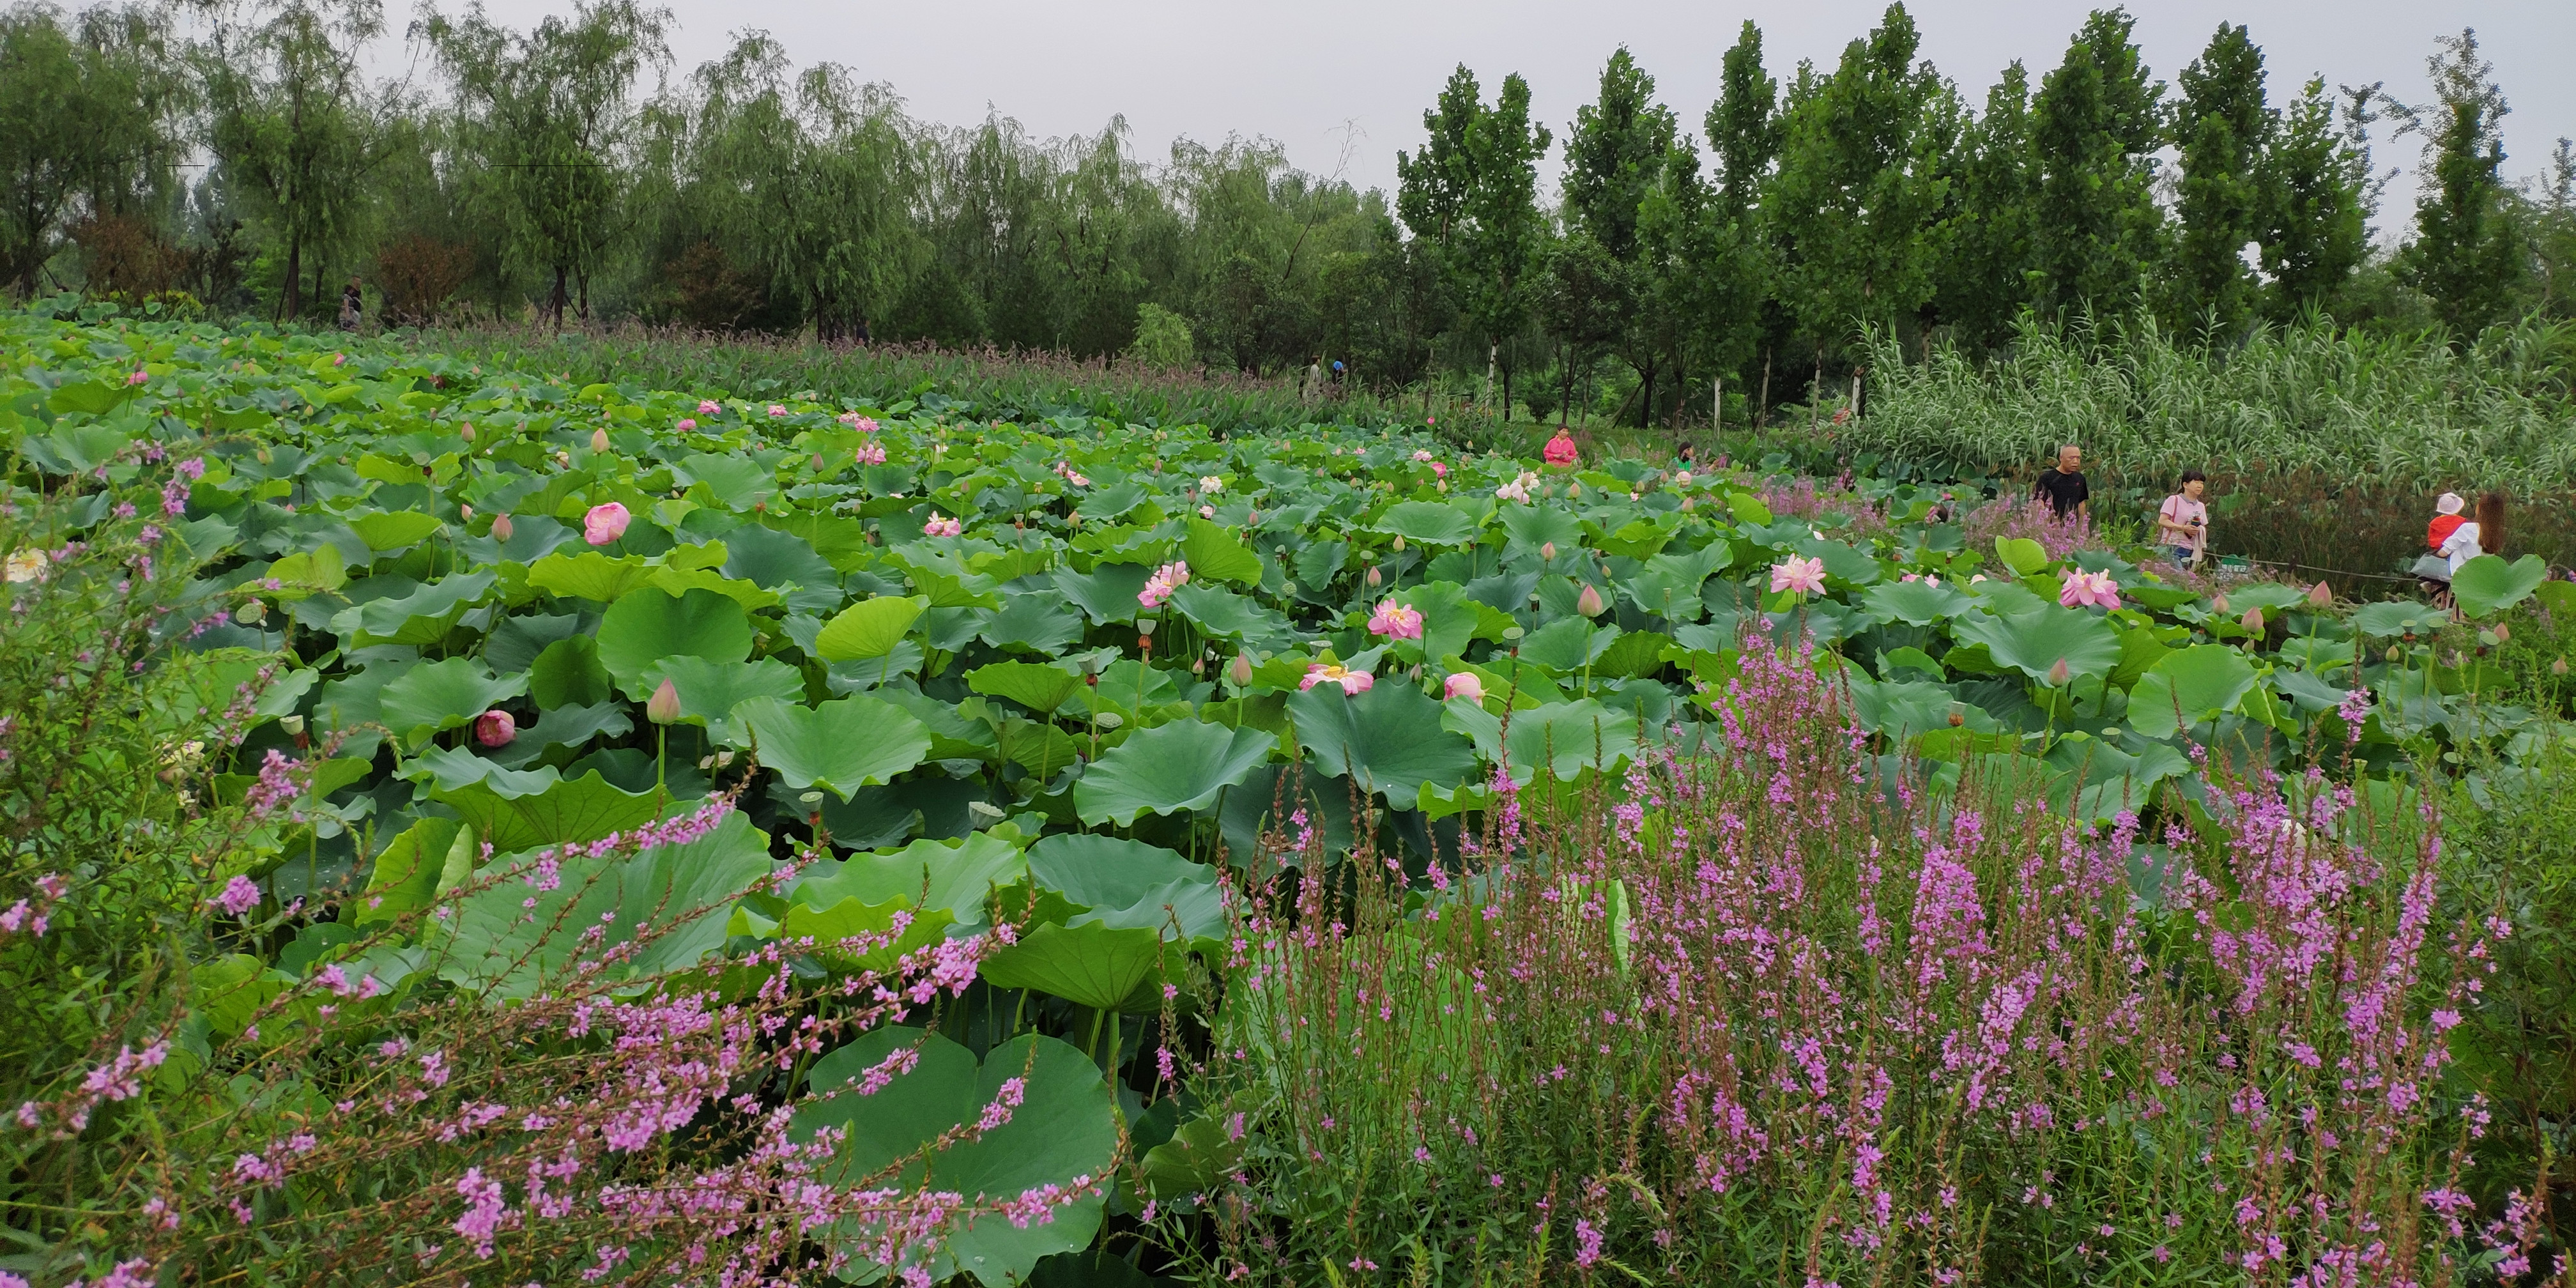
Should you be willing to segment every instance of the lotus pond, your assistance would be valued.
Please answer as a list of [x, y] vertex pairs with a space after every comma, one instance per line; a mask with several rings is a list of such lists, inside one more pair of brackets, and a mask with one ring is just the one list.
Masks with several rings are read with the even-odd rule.
[[[526, 1005], [585, 981], [733, 980], [726, 963], [782, 962], [804, 981], [878, 980], [953, 943], [979, 947], [889, 1022], [807, 1053], [795, 1076], [867, 1095], [800, 1101], [794, 1130], [834, 1143], [828, 1177], [929, 1176], [957, 1195], [1035, 1204], [907, 1246], [862, 1220], [826, 1232], [852, 1266], [1011, 1283], [1093, 1245], [1106, 1223], [1187, 1210], [1244, 1165], [1246, 1102], [1209, 1102], [1182, 1072], [1226, 1026], [1224, 980], [1244, 966], [1245, 888], [1357, 852], [1388, 871], [1417, 914], [1490, 854], [1497, 810], [1529, 829], [1572, 825], [1633, 794], [1637, 768], [1723, 754], [1727, 698], [1755, 652], [1822, 677], [1877, 788], [1929, 800], [1996, 786], [2074, 822], [2145, 830], [2226, 812], [2211, 774], [2334, 772], [2366, 798], [2401, 803], [2426, 762], [2506, 776], [2568, 739], [2559, 712], [2493, 700], [2502, 676], [2441, 611], [2407, 600], [2355, 606], [2277, 582], [2207, 586], [2120, 551], [1971, 537], [1963, 500], [1936, 486], [1863, 477], [1823, 491], [1743, 465], [1693, 471], [1631, 458], [1552, 469], [1407, 432], [1326, 425], [1251, 437], [1079, 417], [981, 424], [930, 390], [887, 407], [553, 381], [383, 342], [29, 313], [0, 319], [0, 427], [14, 446], [18, 497], [53, 526], [10, 558], [11, 593], [36, 595], [96, 532], [143, 523], [145, 543], [196, 570], [161, 637], [197, 657], [200, 703], [231, 716], [235, 742], [203, 751], [214, 798], [266, 808], [214, 872], [234, 950], [200, 973], [186, 1054], [206, 1063], [347, 1009], [389, 1015], [431, 993]], [[2461, 571], [2458, 598], [2484, 646], [2524, 600], [2576, 612], [2576, 587], [2490, 555]], [[345, 1002], [279, 1009], [325, 976]], [[2130, 897], [2161, 898], [2148, 862]]]

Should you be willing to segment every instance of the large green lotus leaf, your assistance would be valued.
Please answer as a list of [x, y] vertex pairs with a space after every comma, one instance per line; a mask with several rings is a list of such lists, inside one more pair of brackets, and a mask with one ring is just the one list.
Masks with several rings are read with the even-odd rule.
[[564, 779], [534, 796], [503, 797], [486, 782], [471, 783], [455, 791], [432, 791], [431, 798], [453, 808], [475, 833], [500, 853], [564, 843], [585, 843], [650, 822], [665, 803], [653, 792], [629, 793], [611, 784], [595, 769], [574, 778]]
[[1189, 520], [1180, 547], [1180, 558], [1188, 563], [1193, 580], [1221, 581], [1256, 585], [1262, 578], [1262, 561], [1240, 531], [1226, 528], [1206, 519], [1193, 517]]
[[1567, 616], [1539, 629], [1522, 640], [1519, 652], [1521, 660], [1561, 673], [1576, 673], [1602, 656], [1620, 637], [1620, 628], [1604, 624], [1600, 625], [1579, 616]]
[[1593, 667], [1596, 676], [1643, 678], [1658, 674], [1664, 667], [1663, 651], [1675, 642], [1671, 637], [1652, 631], [1631, 631], [1619, 635], [1596, 658]]
[[969, 571], [943, 551], [929, 548], [922, 542], [888, 552], [887, 567], [904, 570], [913, 588], [930, 608], [995, 608], [1000, 605], [995, 579]]
[[[745, 579], [730, 578], [710, 569], [678, 568], [666, 566], [655, 569], [645, 584], [676, 596], [698, 588], [733, 600], [747, 612], [756, 612], [783, 602], [781, 596]], [[839, 597], [836, 593], [829, 597], [836, 604]]]
[[2257, 670], [2236, 647], [2205, 643], [2168, 653], [2146, 670], [2132, 690], [2128, 708], [2129, 724], [2141, 733], [2158, 738], [2172, 737], [2179, 729], [2205, 723], [2234, 708], [2257, 683]]
[[1173, 608], [1211, 637], [1231, 639], [1255, 648], [1289, 641], [1294, 635], [1293, 624], [1284, 616], [1261, 606], [1253, 599], [1222, 587], [1194, 582], [1178, 588], [1171, 601]]
[[1388, 507], [1373, 525], [1374, 531], [1430, 545], [1460, 545], [1474, 542], [1480, 533], [1477, 524], [1465, 514], [1449, 504], [1425, 501], [1404, 501]]
[[1079, 676], [1056, 665], [1045, 663], [1012, 661], [989, 664], [967, 673], [965, 679], [971, 692], [1005, 698], [1042, 713], [1052, 713], [1066, 702], [1081, 683]]
[[845, 861], [818, 860], [807, 868], [790, 897], [795, 901], [823, 908], [853, 897], [872, 907], [893, 898], [925, 911], [938, 909], [958, 923], [972, 925], [986, 921], [986, 898], [994, 887], [1011, 885], [1028, 875], [1028, 858], [1018, 846], [991, 833], [975, 832], [951, 842], [924, 838], [893, 852], [855, 854]]
[[1554, 544], [1560, 554], [1571, 553], [1579, 546], [1583, 535], [1580, 520], [1569, 511], [1551, 506], [1536, 506], [1513, 503], [1500, 506], [1497, 516], [1513, 545], [1532, 554], [1539, 552], [1544, 545]]
[[371, 550], [381, 553], [408, 547], [428, 538], [443, 525], [435, 515], [414, 511], [391, 511], [365, 514], [349, 519], [349, 525]]
[[1171, 672], [1148, 666], [1135, 659], [1122, 658], [1103, 669], [1094, 682], [1077, 691], [1076, 700], [1087, 713], [1115, 712], [1130, 722], [1138, 721], [1150, 708], [1177, 701], [1181, 696]]
[[1444, 703], [1443, 726], [1470, 736], [1487, 762], [1500, 762], [1507, 752], [1513, 780], [1524, 787], [1535, 781], [1542, 764], [1560, 781], [1570, 781], [1587, 768], [1614, 769], [1637, 750], [1640, 725], [1633, 711], [1608, 708], [1591, 698], [1515, 710], [1506, 736], [1500, 718], [1462, 697]]
[[1847, 674], [1856, 717], [1864, 728], [1893, 738], [1917, 736], [1937, 729], [1948, 729], [1951, 714], [1961, 715], [1963, 726], [1977, 732], [1992, 732], [1998, 725], [1983, 709], [1961, 701], [1947, 685], [1920, 681], [1874, 681], [1854, 671]]
[[[706, 835], [684, 844], [656, 846], [626, 859], [559, 856], [554, 883], [507, 879], [462, 898], [441, 955], [440, 977], [495, 999], [525, 999], [574, 972], [596, 968], [612, 979], [637, 979], [686, 968], [722, 946], [727, 937], [728, 907], [771, 873], [767, 838], [740, 813], [730, 813]], [[612, 951], [634, 942], [648, 926], [654, 931], [629, 953]], [[517, 868], [534, 856], [514, 855], [505, 861]]]
[[2045, 683], [2061, 659], [2066, 665], [2069, 678], [2108, 675], [2123, 657], [2119, 637], [2103, 616], [2083, 610], [2046, 606], [2002, 617], [1971, 613], [1952, 620], [1952, 631], [1964, 643], [1984, 643], [1996, 663], [2018, 669], [2031, 678]]
[[[847, 1132], [835, 1158], [820, 1169], [817, 1180], [850, 1190], [892, 1187], [955, 1192], [984, 1209], [1051, 1184], [1069, 1190], [1106, 1175], [1121, 1137], [1112, 1095], [1098, 1067], [1083, 1052], [1059, 1040], [1032, 1033], [990, 1049], [980, 1069], [971, 1053], [943, 1036], [891, 1025], [875, 1030], [817, 1060], [809, 1084], [815, 1095], [796, 1115], [793, 1128], [801, 1140], [828, 1126]], [[1026, 1284], [1041, 1259], [1090, 1246], [1097, 1234], [1106, 1200], [1105, 1191], [1054, 1209], [1052, 1219], [1021, 1227], [996, 1214], [954, 1219], [934, 1242], [936, 1250], [919, 1268], [934, 1282], [969, 1273], [985, 1288]], [[946, 1134], [974, 1126], [1008, 1080], [1020, 1080], [1020, 1102], [1003, 1125], [935, 1150], [930, 1147]], [[903, 1267], [878, 1267], [865, 1260], [877, 1231], [848, 1221], [831, 1233], [855, 1260], [850, 1278], [863, 1282]], [[918, 1060], [871, 1096], [850, 1085], [906, 1047]]]
[[456, 574], [424, 586], [404, 597], [374, 600], [342, 611], [332, 618], [332, 630], [351, 648], [388, 644], [423, 646], [441, 641], [464, 613], [488, 596], [497, 579], [490, 570]]
[[589, 635], [577, 635], [550, 643], [528, 665], [529, 695], [542, 710], [566, 706], [587, 706], [609, 702], [615, 696], [614, 681], [599, 658], [598, 642]]
[[674, 475], [686, 482], [705, 484], [726, 507], [736, 510], [746, 510], [777, 495], [777, 484], [774, 474], [754, 461], [739, 457], [700, 453], [687, 456], [675, 465]]
[[807, 540], [792, 533], [749, 523], [727, 532], [724, 543], [728, 553], [722, 571], [726, 577], [748, 580], [764, 588], [784, 592], [799, 587], [805, 594], [789, 594], [790, 602], [806, 607], [800, 600], [813, 595], [812, 608], [836, 607], [840, 598], [840, 575]]
[[1073, 788], [1077, 814], [1087, 823], [1113, 822], [1125, 826], [1144, 813], [1166, 814], [1203, 809], [1215, 803], [1226, 788], [1239, 783], [1265, 762], [1277, 739], [1258, 729], [1235, 729], [1199, 720], [1179, 720], [1135, 733], [1092, 765]]
[[1697, 622], [1705, 611], [1700, 589], [1708, 578], [1729, 565], [1733, 556], [1730, 544], [1718, 540], [1699, 550], [1661, 553], [1649, 559], [1623, 589], [1629, 600], [1642, 610], [1680, 622]]
[[692, 589], [677, 597], [658, 589], [646, 588], [630, 592], [611, 605], [602, 618], [597, 637], [600, 659], [628, 697], [643, 701], [659, 681], [646, 680], [652, 664], [666, 657], [686, 655], [714, 661], [739, 662], [750, 658], [754, 634], [747, 614], [736, 601], [708, 590]]
[[428, 780], [437, 791], [455, 792], [478, 782], [487, 785], [494, 794], [508, 800], [537, 795], [551, 789], [560, 781], [559, 771], [550, 766], [531, 771], [517, 771], [466, 749], [431, 747], [401, 766], [400, 775], [417, 781]]
[[771, 697], [753, 697], [734, 708], [721, 737], [733, 746], [755, 748], [760, 761], [794, 789], [823, 788], [847, 800], [858, 787], [885, 782], [922, 762], [932, 745], [929, 730], [907, 712], [879, 698], [860, 694], [808, 709]]
[[989, 721], [990, 705], [978, 699], [951, 702], [900, 687], [888, 687], [872, 695], [894, 704], [922, 723], [931, 735], [931, 747], [925, 758], [937, 760], [996, 760], [1000, 752], [994, 727]]
[[2019, 575], [2029, 576], [2047, 567], [2050, 561], [2044, 547], [2036, 540], [2025, 538], [1996, 537], [1995, 546], [1999, 561]]
[[[1474, 640], [1487, 634], [1488, 614], [1494, 612], [1471, 600], [1463, 588], [1451, 582], [1430, 582], [1395, 597], [1423, 615], [1422, 656], [1435, 661], [1462, 654]], [[1510, 620], [1495, 613], [1495, 617], [1506, 624]], [[1502, 626], [1492, 627], [1497, 638]]]
[[1063, 606], [1060, 596], [1030, 593], [1004, 595], [1002, 607], [982, 623], [977, 638], [998, 648], [1044, 656], [1053, 656], [1081, 639], [1085, 624], [1081, 616]]
[[1880, 577], [1880, 565], [1875, 557], [1847, 543], [1809, 537], [1793, 543], [1799, 554], [1822, 561], [1826, 574], [1835, 580], [1856, 585], [1875, 583]]
[[1095, 624], [1133, 620], [1141, 607], [1138, 597], [1153, 570], [1145, 565], [1121, 563], [1111, 564], [1103, 563], [1089, 573], [1078, 573], [1068, 568], [1054, 569], [1052, 579], [1068, 600], [1082, 608]]
[[1863, 604], [1869, 616], [1881, 623], [1899, 621], [1916, 626], [1932, 626], [1948, 621], [1972, 610], [1975, 602], [1955, 587], [1922, 581], [1900, 582], [1873, 585], [1863, 596]]
[[1119, 907], [1095, 907], [1068, 917], [1065, 923], [1070, 928], [1096, 924], [1114, 928], [1148, 929], [1166, 941], [1190, 942], [1221, 937], [1227, 921], [1224, 893], [1211, 876], [1207, 878], [1181, 878], [1144, 891], [1134, 901]]
[[366, 895], [354, 905], [354, 922], [361, 926], [391, 922], [430, 906], [440, 885], [443, 869], [460, 830], [457, 819], [433, 816], [420, 819], [402, 833], [375, 859]]
[[1076, 507], [1076, 511], [1088, 522], [1104, 522], [1114, 520], [1133, 509], [1144, 500], [1149, 491], [1142, 485], [1131, 480], [1093, 490]]
[[633, 723], [629, 714], [630, 704], [619, 702], [603, 702], [594, 704], [566, 705], [542, 709], [538, 722], [520, 728], [510, 746], [490, 754], [495, 761], [519, 769], [552, 746], [581, 747], [597, 736], [621, 737], [632, 731]]
[[1150, 891], [1181, 881], [1215, 882], [1215, 870], [1164, 847], [1119, 837], [1086, 833], [1048, 834], [1030, 847], [1027, 858], [1030, 877], [1041, 887], [1061, 894], [1069, 901], [1087, 908], [1123, 908], [1135, 903]]
[[1441, 726], [1442, 706], [1412, 685], [1388, 681], [1356, 696], [1345, 696], [1339, 686], [1323, 685], [1289, 695], [1288, 707], [1300, 745], [1310, 752], [1324, 773], [1351, 778], [1366, 790], [1384, 793], [1397, 808], [1410, 808], [1425, 781], [1448, 789], [1477, 777], [1478, 760], [1472, 743]]
[[531, 587], [559, 597], [578, 598], [604, 604], [616, 602], [648, 581], [655, 570], [641, 555], [609, 556], [594, 549], [568, 554], [557, 551], [541, 557], [529, 566], [528, 583]]
[[547, 646], [572, 638], [588, 638], [579, 614], [525, 614], [502, 617], [494, 621], [480, 653], [496, 672], [504, 673], [529, 669]]
[[925, 611], [926, 603], [918, 597], [875, 596], [852, 605], [825, 623], [813, 642], [816, 655], [826, 662], [844, 662], [879, 658], [891, 653]]
[[1095, 922], [1078, 927], [1048, 923], [1021, 937], [1018, 942], [985, 957], [978, 974], [996, 988], [1038, 990], [1096, 1010], [1125, 1008], [1150, 1011], [1160, 1008], [1160, 997], [1138, 997], [1139, 986], [1161, 970], [1167, 955], [1161, 939], [1153, 929], [1142, 927], [1112, 927]]
[[526, 691], [526, 675], [495, 676], [479, 658], [453, 658], [414, 667], [384, 687], [378, 700], [381, 723], [409, 741], [435, 732], [467, 724], [500, 702]]
[[705, 725], [719, 741], [735, 736], [726, 719], [738, 704], [757, 697], [792, 703], [802, 700], [805, 682], [800, 671], [767, 657], [748, 662], [726, 662], [685, 655], [662, 658], [648, 667], [643, 683], [657, 687], [662, 678], [671, 679], [680, 701], [681, 721]]
[[2398, 600], [2373, 603], [2363, 606], [2353, 617], [2355, 629], [2365, 636], [2393, 636], [2410, 633], [2431, 634], [2450, 622], [2450, 613], [2431, 605], [2413, 601]]
[[2538, 555], [2527, 555], [2509, 564], [2497, 555], [2483, 554], [2465, 562], [2452, 578], [2452, 592], [2462, 612], [2470, 618], [2486, 618], [2529, 597], [2548, 577], [2547, 563]]

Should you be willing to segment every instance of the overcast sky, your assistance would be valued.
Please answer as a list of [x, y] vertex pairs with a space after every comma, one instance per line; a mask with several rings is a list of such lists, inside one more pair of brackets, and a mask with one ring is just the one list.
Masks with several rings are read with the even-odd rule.
[[[1299, 168], [1391, 190], [1397, 151], [1420, 145], [1422, 114], [1455, 64], [1466, 62], [1490, 93], [1513, 70], [1531, 82], [1536, 111], [1561, 140], [1577, 106], [1592, 99], [1603, 60], [1622, 43], [1656, 79], [1660, 96], [1694, 134], [1717, 90], [1721, 55], [1748, 16], [1764, 27], [1767, 64], [1781, 81], [1802, 57], [1829, 71], [1844, 45], [1877, 22], [1881, 0], [1819, 0], [1757, 6], [1740, 0], [1589, 0], [1585, 3], [1323, 0], [1298, 6], [1184, 3], [1173, 0], [966, 0], [897, 4], [864, 0], [666, 0], [677, 21], [675, 76], [719, 55], [742, 28], [770, 30], [801, 64], [829, 59], [895, 88], [916, 117], [970, 125], [996, 110], [1043, 137], [1092, 132], [1123, 115], [1139, 155], [1157, 161], [1180, 135], [1215, 144], [1232, 133], [1278, 140]], [[2428, 98], [2425, 62], [2439, 36], [2472, 25], [2513, 107], [2505, 123], [2510, 176], [2539, 176], [2556, 138], [2576, 133], [2576, 0], [2476, 0], [2448, 3], [2159, 0], [2135, 5], [2138, 38], [2155, 77], [2171, 84], [2222, 21], [2245, 23], [2266, 54], [2272, 102], [2283, 103], [2313, 73], [2332, 86], [2380, 81], [2406, 102]], [[1910, 5], [1928, 57], [1976, 108], [2006, 63], [2022, 60], [2035, 86], [2093, 5], [2032, 0], [1920, 0]], [[2418, 140], [2390, 138], [2383, 127], [2374, 152], [2381, 168], [2403, 167], [2377, 222], [2385, 233], [2410, 214]], [[490, 0], [493, 16], [518, 23], [567, 3]], [[397, 33], [409, 20], [402, 0], [386, 14]], [[1541, 174], [1553, 187], [1554, 157]]]

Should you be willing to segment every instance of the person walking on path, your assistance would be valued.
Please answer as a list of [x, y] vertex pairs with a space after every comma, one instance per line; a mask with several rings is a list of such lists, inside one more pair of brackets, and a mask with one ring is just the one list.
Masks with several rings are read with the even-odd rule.
[[1324, 380], [1321, 355], [1317, 355], [1302, 376], [1301, 400], [1308, 405], [1315, 403], [1321, 396]]
[[2207, 508], [2203, 498], [2206, 486], [2206, 474], [2197, 468], [2185, 470], [2181, 475], [2180, 490], [2165, 498], [2158, 512], [2157, 539], [2166, 546], [2177, 567], [2187, 570], [2196, 565], [2206, 554], [2207, 530]]
[[2076, 444], [2065, 444], [2058, 449], [2056, 465], [2040, 473], [2034, 489], [2034, 498], [2048, 503], [2057, 521], [2065, 522], [2071, 520], [2080, 524], [2089, 523], [2089, 484], [2081, 471], [2082, 451]]
[[360, 278], [353, 275], [348, 281], [342, 294], [338, 325], [343, 331], [356, 332], [360, 327], [363, 311], [363, 301]]

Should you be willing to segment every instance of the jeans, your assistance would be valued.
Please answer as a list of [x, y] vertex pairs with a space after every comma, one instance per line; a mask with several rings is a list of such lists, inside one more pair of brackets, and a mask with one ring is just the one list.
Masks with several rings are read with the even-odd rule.
[[2188, 571], [2196, 561], [2197, 553], [2191, 546], [2168, 546], [2169, 556], [2177, 567]]

